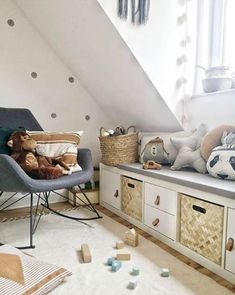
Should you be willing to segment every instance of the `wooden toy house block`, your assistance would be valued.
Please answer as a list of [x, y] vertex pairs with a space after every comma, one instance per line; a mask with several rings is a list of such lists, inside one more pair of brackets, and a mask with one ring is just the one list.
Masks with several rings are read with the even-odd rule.
[[138, 234], [136, 232], [134, 228], [131, 229], [125, 232], [125, 237], [124, 239], [125, 243], [129, 245], [134, 247], [138, 246], [139, 240]]
[[89, 248], [87, 244], [82, 244], [81, 246], [81, 250], [83, 261], [84, 263], [88, 263], [92, 261], [91, 253], [90, 252]]

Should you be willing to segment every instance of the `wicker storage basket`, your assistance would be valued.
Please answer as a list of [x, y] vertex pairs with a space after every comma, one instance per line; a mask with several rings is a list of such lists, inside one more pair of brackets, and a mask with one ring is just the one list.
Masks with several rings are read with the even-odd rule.
[[101, 162], [106, 165], [111, 166], [115, 166], [122, 163], [133, 163], [138, 161], [138, 133], [134, 132], [128, 134], [116, 136], [101, 136], [99, 137], [102, 156]]
[[133, 179], [125, 176], [122, 176], [121, 181], [121, 197], [122, 195], [121, 202], [121, 208], [122, 212], [123, 212], [129, 216], [134, 218], [137, 220], [142, 221], [142, 193], [143, 185], [142, 181]]
[[222, 247], [223, 225], [224, 208], [222, 206], [211, 203], [191, 197], [181, 194], [181, 220], [180, 239], [180, 243], [210, 260], [220, 265], [222, 256]]

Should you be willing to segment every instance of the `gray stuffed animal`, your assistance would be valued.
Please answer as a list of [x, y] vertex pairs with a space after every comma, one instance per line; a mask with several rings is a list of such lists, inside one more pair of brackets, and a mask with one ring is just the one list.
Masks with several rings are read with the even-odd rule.
[[226, 131], [224, 131], [221, 139], [222, 145], [226, 144], [229, 145], [235, 144], [235, 131], [229, 133]]
[[147, 160], [151, 160], [160, 164], [170, 164], [169, 157], [168, 159], [169, 153], [165, 150], [163, 141], [160, 137], [156, 137], [155, 139], [149, 141], [145, 146], [140, 156], [140, 162], [143, 163], [149, 161]]

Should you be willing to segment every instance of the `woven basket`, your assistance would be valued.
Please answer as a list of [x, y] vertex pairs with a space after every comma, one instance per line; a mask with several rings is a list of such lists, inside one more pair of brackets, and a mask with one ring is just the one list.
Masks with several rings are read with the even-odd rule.
[[134, 218], [137, 220], [142, 221], [142, 193], [143, 185], [142, 181], [137, 180], [124, 176], [122, 176], [121, 181], [121, 197], [122, 195], [121, 202], [121, 208], [122, 212], [123, 212], [129, 216]]
[[101, 136], [99, 137], [102, 156], [101, 162], [106, 165], [111, 166], [115, 166], [122, 163], [133, 163], [138, 161], [138, 133], [134, 132], [128, 134], [116, 136]]
[[223, 227], [223, 223], [224, 209], [221, 205], [214, 204], [198, 199], [181, 194], [181, 220], [180, 239], [180, 243], [210, 260], [220, 265], [222, 257], [222, 247]]

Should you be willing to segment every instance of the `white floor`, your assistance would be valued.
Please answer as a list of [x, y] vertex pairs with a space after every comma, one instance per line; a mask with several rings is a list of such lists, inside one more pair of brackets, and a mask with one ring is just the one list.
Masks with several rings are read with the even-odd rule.
[[[55, 289], [51, 294], [56, 295], [123, 295], [127, 294], [148, 295], [162, 295], [169, 294], [180, 295], [199, 294], [228, 295], [233, 293], [222, 287], [211, 279], [201, 274], [178, 260], [151, 242], [140, 236], [140, 245], [136, 248], [126, 247], [131, 253], [131, 261], [124, 261], [121, 269], [116, 273], [111, 271], [110, 267], [105, 264], [108, 257], [116, 254], [115, 244], [117, 240], [122, 239], [126, 228], [113, 220], [106, 216], [101, 220], [88, 222], [89, 226], [77, 222], [52, 215], [43, 216], [34, 237], [34, 241], [37, 249], [25, 251], [38, 258], [56, 265], [62, 266], [72, 271], [73, 275], [67, 279], [64, 283]], [[28, 219], [22, 219], [22, 220], [0, 223], [1, 242], [3, 241], [13, 245], [17, 245], [27, 243], [27, 233]], [[81, 243], [88, 243], [92, 254], [92, 263], [86, 264], [82, 263], [79, 251]], [[133, 265], [137, 265], [140, 269], [140, 276], [134, 277], [129, 273]], [[171, 274], [169, 278], [164, 278], [160, 276], [160, 270], [164, 267], [169, 268]], [[129, 280], [137, 279], [138, 287], [134, 290], [129, 290], [127, 287]], [[71, 215], [81, 215], [86, 216], [91, 213], [86, 210], [78, 210], [67, 213]]]

